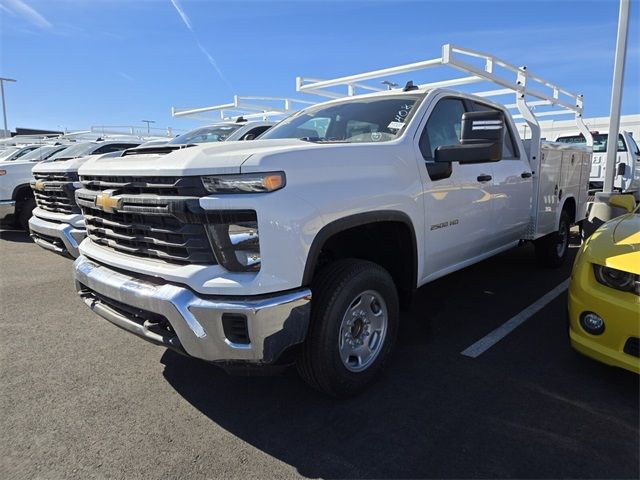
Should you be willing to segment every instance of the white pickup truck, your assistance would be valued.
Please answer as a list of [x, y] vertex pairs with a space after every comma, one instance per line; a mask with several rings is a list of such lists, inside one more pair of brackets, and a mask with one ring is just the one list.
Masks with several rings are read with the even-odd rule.
[[[636, 201], [640, 201], [640, 151], [630, 131], [622, 131], [619, 133], [615, 166], [616, 174], [614, 181], [614, 188], [623, 193], [634, 194]], [[590, 183], [589, 188], [591, 193], [602, 191], [605, 178], [608, 133], [592, 132], [593, 140], [593, 156], [590, 177]], [[558, 137], [557, 142], [576, 144], [585, 144], [584, 136], [578, 134]]]
[[139, 146], [142, 141], [134, 138], [121, 138], [110, 140], [99, 140], [77, 143], [51, 157], [48, 161], [34, 166], [32, 170], [33, 177], [29, 180], [36, 204], [28, 221], [29, 231], [34, 242], [45, 249], [76, 258], [78, 254], [78, 245], [85, 238], [84, 220], [76, 203], [74, 193], [79, 184], [77, 169], [91, 158]]
[[78, 168], [93, 158], [102, 157], [105, 161], [114, 156], [113, 152], [122, 152], [129, 149], [136, 153], [155, 153], [175, 150], [189, 144], [254, 139], [272, 126], [273, 122], [240, 120], [233, 122], [221, 122], [210, 126], [200, 127], [167, 141], [163, 140], [159, 146], [156, 141], [147, 142], [141, 146], [142, 140], [123, 137], [81, 143], [52, 158], [51, 162], [33, 167], [33, 177], [31, 184], [37, 204], [29, 221], [29, 229], [34, 242], [44, 248], [64, 256], [77, 258], [79, 254], [78, 246], [86, 236], [85, 221], [75, 200], [75, 189], [80, 185], [78, 181]]
[[31, 212], [35, 205], [34, 197], [30, 187], [31, 173], [34, 164], [46, 160], [69, 145], [49, 145], [37, 144], [30, 147], [24, 155], [8, 160], [0, 160], [0, 221], [6, 221], [11, 215], [17, 225], [23, 229], [28, 231], [28, 221], [31, 216]]
[[[87, 219], [88, 238], [82, 243], [74, 268], [78, 293], [93, 311], [118, 326], [149, 341], [227, 368], [296, 363], [303, 378], [320, 391], [337, 396], [353, 395], [373, 380], [389, 355], [397, 333], [400, 307], [408, 305], [415, 288], [529, 240], [534, 241], [539, 259], [548, 265], [560, 265], [567, 255], [569, 226], [585, 217], [590, 151], [585, 146], [521, 141], [508, 108], [487, 99], [487, 92], [476, 95], [438, 88], [441, 82], [342, 98], [306, 108], [275, 126], [256, 141], [186, 147], [164, 155], [143, 155], [87, 162], [79, 171], [83, 187], [76, 192], [77, 201]], [[452, 57], [469, 51], [446, 45], [441, 58], [430, 62], [464, 69], [515, 92], [521, 113], [533, 128], [536, 122], [525, 100], [528, 94], [575, 112], [580, 125], [581, 96], [564, 102], [553, 92], [543, 94], [528, 85], [539, 78], [486, 54], [470, 52], [487, 60], [486, 66], [476, 68]], [[316, 87], [347, 85], [351, 93], [363, 74], [327, 82], [316, 82]], [[493, 72], [499, 66], [518, 76], [518, 82]], [[365, 78], [379, 78], [394, 72], [394, 68], [370, 73]], [[554, 91], [566, 91], [540, 80]]]

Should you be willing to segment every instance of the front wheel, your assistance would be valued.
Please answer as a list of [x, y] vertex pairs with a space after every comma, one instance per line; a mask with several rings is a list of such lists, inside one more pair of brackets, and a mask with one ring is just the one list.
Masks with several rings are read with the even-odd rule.
[[335, 262], [324, 268], [312, 285], [313, 295], [311, 321], [308, 334], [298, 360], [298, 370], [303, 378], [313, 387], [324, 393], [338, 397], [350, 396], [360, 391], [372, 382], [389, 356], [397, 335], [399, 316], [399, 304], [397, 290], [389, 273], [377, 264], [366, 261], [349, 259]]
[[561, 213], [558, 230], [535, 241], [535, 252], [539, 265], [556, 268], [562, 265], [568, 253], [569, 247], [570, 229], [571, 221], [567, 212], [564, 209]]

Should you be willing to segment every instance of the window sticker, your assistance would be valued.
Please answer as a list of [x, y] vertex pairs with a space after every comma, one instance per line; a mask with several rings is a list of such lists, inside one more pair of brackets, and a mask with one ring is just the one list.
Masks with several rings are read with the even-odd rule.
[[392, 129], [399, 130], [403, 128], [405, 124], [403, 123], [405, 122], [392, 121], [387, 127], [388, 129]]

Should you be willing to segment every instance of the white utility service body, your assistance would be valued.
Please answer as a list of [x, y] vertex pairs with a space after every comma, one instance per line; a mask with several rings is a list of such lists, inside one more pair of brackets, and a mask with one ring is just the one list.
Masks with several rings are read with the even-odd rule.
[[[214, 363], [276, 364], [288, 349], [302, 343], [303, 352], [312, 348], [304, 341], [318, 326], [309, 320], [321, 310], [327, 284], [317, 285], [315, 278], [336, 262], [355, 262], [356, 269], [383, 268], [392, 275], [400, 296], [435, 279], [530, 240], [555, 252], [558, 234], [558, 255], [566, 255], [569, 223], [585, 219], [590, 150], [585, 147], [533, 141], [522, 143], [508, 108], [489, 100], [486, 93], [476, 95], [439, 88], [444, 82], [341, 98], [305, 109], [280, 123], [256, 142], [193, 146], [168, 154], [89, 161], [79, 171], [84, 187], [75, 194], [84, 212], [101, 218], [80, 247], [81, 256], [74, 262], [78, 293], [95, 312], [117, 325], [148, 340]], [[476, 130], [504, 128], [504, 160], [470, 163], [438, 162], [424, 149], [422, 138], [433, 144], [442, 133], [460, 137], [460, 111], [471, 118], [503, 118], [469, 123]], [[472, 51], [471, 55], [488, 61], [484, 70], [453, 59], [452, 54], [470, 52], [446, 45], [441, 58], [429, 64], [450, 65], [511, 89], [518, 99], [520, 113], [533, 126], [537, 122], [523, 99], [528, 93], [541, 98], [542, 93], [527, 89], [526, 80], [542, 80], [491, 56]], [[382, 105], [387, 101], [399, 106], [374, 127], [375, 110], [369, 120], [352, 121], [353, 142], [319, 138], [328, 133], [321, 125], [333, 109]], [[363, 321], [348, 335], [349, 345], [363, 345], [354, 335], [366, 335], [380, 313], [393, 310], [398, 299], [369, 294], [372, 299], [369, 314], [360, 309], [352, 313]], [[265, 193], [202, 193], [185, 198], [179, 184], [190, 188], [234, 184], [241, 190], [256, 177], [278, 188]], [[198, 236], [191, 238], [195, 253], [176, 240], [170, 251], [152, 232], [168, 217], [162, 228], [201, 225]], [[574, 94], [569, 102], [558, 99], [559, 88], [543, 81], [553, 92], [543, 97], [550, 104], [575, 111], [579, 128], [582, 98]], [[355, 354], [341, 359], [354, 386], [369, 365]], [[313, 380], [325, 370], [313, 366], [314, 359], [307, 361], [316, 374], [304, 376], [319, 389], [334, 394], [345, 394], [351, 387]], [[300, 130], [305, 138], [278, 138], [279, 133], [307, 115], [312, 118]], [[124, 239], [117, 234], [119, 223], [138, 218], [137, 233]], [[347, 84], [351, 95], [362, 75], [316, 84], [317, 88]], [[377, 350], [394, 333], [391, 325], [370, 333]], [[522, 83], [493, 77], [492, 68], [507, 66]], [[202, 255], [213, 250], [211, 262], [190, 262], [191, 255]], [[368, 78], [380, 78], [390, 70], [370, 73]], [[347, 121], [340, 113], [331, 122]]]
[[[618, 138], [618, 143], [615, 164], [616, 175], [614, 179], [614, 189], [622, 193], [634, 194], [636, 201], [640, 201], [640, 151], [636, 142], [631, 133], [627, 131], [620, 131]], [[590, 193], [602, 191], [606, 175], [607, 138], [608, 134], [602, 134], [598, 132], [591, 132], [594, 139], [592, 164], [590, 174]], [[579, 135], [566, 135], [558, 138], [557, 142], [568, 143], [584, 143], [584, 138]]]

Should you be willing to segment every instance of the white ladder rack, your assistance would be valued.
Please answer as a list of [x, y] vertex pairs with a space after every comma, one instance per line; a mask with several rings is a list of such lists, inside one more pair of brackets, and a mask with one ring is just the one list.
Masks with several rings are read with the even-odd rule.
[[[243, 96], [235, 95], [231, 103], [198, 108], [184, 109], [179, 109], [172, 106], [172, 117], [188, 117], [208, 121], [216, 120], [219, 121], [235, 121], [241, 117], [245, 119], [261, 119], [267, 121], [270, 117], [286, 116], [298, 110], [294, 105], [299, 104], [304, 106], [316, 104], [314, 102], [283, 97], [275, 97]], [[204, 114], [214, 112], [219, 113], [219, 118], [213, 118]]]
[[[377, 79], [385, 79], [385, 85], [396, 85], [387, 79], [394, 75], [398, 75], [440, 67], [449, 67], [454, 70], [464, 72], [467, 76], [435, 81], [416, 85], [420, 89], [444, 88], [477, 84], [482, 82], [497, 85], [499, 89], [468, 92], [483, 97], [499, 97], [507, 95], [515, 95], [515, 102], [511, 103], [500, 102], [514, 112], [513, 120], [523, 120], [530, 128], [532, 135], [532, 145], [537, 145], [532, 153], [532, 160], [539, 158], [540, 126], [537, 118], [571, 114], [575, 119], [578, 129], [584, 135], [588, 145], [592, 145], [593, 141], [590, 131], [583, 121], [584, 102], [583, 97], [533, 74], [524, 66], [518, 67], [500, 59], [493, 55], [448, 44], [442, 45], [442, 54], [439, 58], [327, 80], [304, 77], [296, 77], [296, 88], [298, 92], [318, 95], [330, 98], [337, 98], [356, 95], [358, 89], [370, 91], [384, 91], [385, 89], [365, 84], [364, 82]], [[536, 112], [536, 108], [544, 106], [552, 109]], [[335, 90], [339, 87], [346, 87], [346, 92]]]

